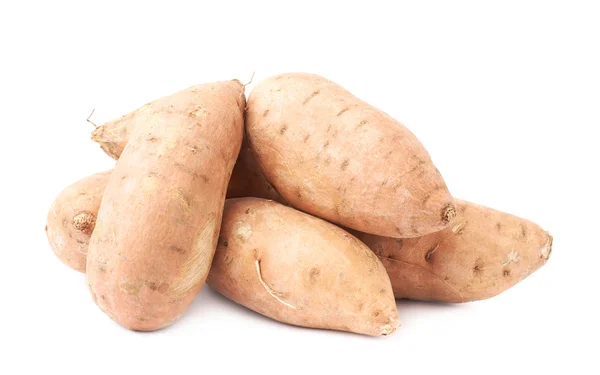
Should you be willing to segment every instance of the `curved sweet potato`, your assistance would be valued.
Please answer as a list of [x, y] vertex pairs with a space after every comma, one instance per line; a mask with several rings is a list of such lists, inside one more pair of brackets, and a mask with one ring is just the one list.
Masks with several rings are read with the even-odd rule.
[[265, 177], [291, 205], [314, 215], [356, 230], [391, 237], [416, 237], [444, 229], [453, 218], [455, 213], [454, 202], [442, 178], [424, 147], [408, 129], [385, 113], [360, 100], [338, 85], [319, 76], [302, 73], [289, 73], [275, 76], [260, 82], [253, 90], [248, 99], [246, 128], [249, 144]]
[[389, 279], [382, 264], [365, 245], [343, 230], [325, 221], [269, 200], [254, 198], [241, 198], [226, 200], [218, 246], [207, 283], [219, 292], [236, 302], [273, 319], [290, 324], [308, 327], [341, 330], [377, 336], [390, 334], [399, 326], [398, 314]]
[[457, 200], [458, 214], [452, 225], [442, 231], [414, 239], [399, 239], [382, 237], [358, 232], [352, 232], [376, 253], [383, 263], [390, 277], [396, 298], [450, 302], [465, 302], [486, 299], [497, 295], [513, 286], [546, 263], [550, 255], [552, 247], [552, 237], [535, 223], [515, 216], [472, 203]]
[[155, 330], [169, 325], [182, 315], [200, 290], [208, 273], [216, 245], [227, 185], [242, 142], [244, 101], [243, 87], [237, 80], [196, 86], [148, 104], [117, 121], [137, 124], [124, 127], [131, 129], [124, 149], [108, 182], [99, 211], [95, 229], [90, 240], [87, 262], [88, 285], [94, 300], [106, 314], [124, 326], [136, 330]]

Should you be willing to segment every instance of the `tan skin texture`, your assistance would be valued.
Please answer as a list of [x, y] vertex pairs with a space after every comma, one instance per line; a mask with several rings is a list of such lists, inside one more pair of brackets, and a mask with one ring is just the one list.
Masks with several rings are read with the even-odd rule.
[[290, 73], [271, 77], [259, 83], [250, 94], [247, 107], [246, 128], [249, 144], [265, 177], [291, 205], [314, 215], [353, 229], [390, 237], [416, 237], [444, 229], [454, 216], [454, 202], [441, 176], [424, 147], [408, 129], [385, 113], [360, 100], [338, 85], [319, 76], [303, 73]]
[[126, 145], [107, 184], [89, 246], [87, 269], [89, 288], [94, 300], [106, 314], [125, 327], [136, 330], [155, 330], [171, 324], [184, 313], [203, 285], [209, 269], [216, 246], [227, 185], [242, 142], [244, 100], [243, 87], [237, 80], [196, 86], [148, 104], [116, 121], [133, 123]]
[[376, 336], [391, 334], [399, 326], [398, 314], [389, 279], [382, 264], [368, 248], [354, 237], [338, 227], [325, 221], [272, 201], [256, 198], [239, 198], [226, 201], [219, 242], [208, 280], [209, 285], [232, 300], [270, 318], [286, 323], [306, 327], [340, 330]]
[[95, 226], [97, 213], [100, 207], [101, 199], [112, 171], [106, 171], [89, 176], [74, 183], [63, 190], [56, 198], [48, 212], [46, 230], [49, 243], [56, 256], [66, 265], [80, 272], [85, 272], [89, 240]]
[[465, 302], [486, 299], [497, 295], [513, 286], [546, 263], [550, 255], [552, 246], [552, 237], [535, 223], [515, 216], [472, 203], [457, 200], [458, 215], [452, 224], [443, 231], [412, 239], [397, 239], [356, 232], [353, 233], [374, 251], [382, 261], [390, 277], [396, 298], [450, 302]]

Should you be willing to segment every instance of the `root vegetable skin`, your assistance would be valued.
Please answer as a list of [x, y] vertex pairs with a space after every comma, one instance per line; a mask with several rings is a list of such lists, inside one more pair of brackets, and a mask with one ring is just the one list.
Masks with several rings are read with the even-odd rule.
[[264, 176], [291, 205], [314, 215], [356, 230], [391, 237], [416, 237], [444, 229], [455, 215], [454, 202], [442, 178], [424, 147], [410, 131], [388, 115], [355, 97], [340, 86], [319, 76], [302, 73], [291, 73], [271, 77], [258, 84], [250, 95], [247, 109], [246, 130], [250, 147]]
[[66, 265], [80, 272], [85, 272], [89, 240], [95, 226], [97, 213], [101, 203], [101, 199], [112, 171], [107, 171], [89, 176], [78, 181], [66, 188], [60, 193], [52, 204], [47, 217], [46, 231], [49, 243], [56, 256]]
[[119, 120], [123, 129], [130, 129], [124, 149], [108, 182], [89, 247], [87, 266], [89, 288], [94, 300], [105, 313], [122, 325], [133, 330], [156, 330], [171, 324], [183, 314], [203, 285], [215, 250], [227, 185], [242, 142], [244, 100], [243, 87], [237, 80], [196, 86], [148, 104]]
[[373, 250], [383, 263], [390, 277], [396, 298], [450, 302], [466, 302], [485, 299], [495, 296], [515, 285], [547, 262], [552, 248], [552, 237], [535, 223], [515, 216], [472, 203], [457, 200], [458, 215], [452, 224], [443, 231], [412, 239], [399, 239], [382, 237], [364, 233], [352, 232]]
[[221, 232], [217, 249], [208, 280], [208, 284], [230, 299], [268, 317], [285, 323], [307, 327], [340, 330], [378, 336], [392, 333], [399, 324], [396, 306], [388, 277], [382, 264], [365, 245], [343, 230], [322, 220], [269, 200], [254, 198], [240, 198], [226, 200]]

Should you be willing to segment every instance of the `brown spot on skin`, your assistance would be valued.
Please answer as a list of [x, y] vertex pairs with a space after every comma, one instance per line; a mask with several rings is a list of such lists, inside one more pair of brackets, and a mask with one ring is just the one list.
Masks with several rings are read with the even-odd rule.
[[397, 250], [403, 249], [402, 248], [403, 244], [403, 240], [401, 239], [395, 239], [395, 241], [397, 245]]
[[288, 126], [284, 124], [280, 129], [279, 132], [282, 136], [287, 130], [288, 128]]
[[431, 198], [431, 195], [429, 194], [427, 195], [422, 199], [421, 204], [422, 207], [426, 205], [427, 201]]
[[311, 95], [304, 100], [303, 105], [305, 105], [316, 96], [321, 92], [319, 91], [314, 91]]
[[454, 205], [452, 204], [448, 204], [442, 209], [441, 214], [442, 221], [445, 225], [446, 224], [450, 223], [456, 216], [456, 210]]
[[102, 273], [106, 273], [107, 272], [106, 268], [105, 268], [101, 266], [100, 266], [98, 267], [97, 268], [98, 272]]
[[379, 292], [381, 294], [385, 294], [386, 292], [386, 290], [384, 289], [380, 289]]
[[304, 137], [303, 142], [306, 143], [310, 137], [310, 134], [308, 134]]
[[502, 229], [502, 225], [501, 222], [497, 222], [496, 225], [497, 230], [500, 231]]
[[324, 160], [324, 163], [325, 165], [329, 165], [331, 160], [331, 157], [329, 156]]
[[198, 176], [203, 180], [204, 183], [208, 183], [210, 181], [209, 178], [205, 175], [203, 174]]
[[327, 140], [323, 146], [323, 149], [326, 149], [330, 144], [329, 140], [328, 142]]
[[121, 178], [121, 180], [125, 180], [128, 176], [127, 175], [123, 175]]
[[392, 189], [394, 193], [397, 192], [398, 189], [401, 185], [401, 183], [398, 183], [392, 187]]
[[155, 282], [150, 282], [146, 281], [146, 286], [153, 291], [155, 291], [159, 288], [158, 287]]
[[336, 204], [333, 208], [333, 213], [338, 217], [342, 216], [340, 214], [339, 208]]
[[228, 241], [226, 240], [225, 241], [224, 240], [222, 244], [223, 246], [224, 247], [228, 247]]
[[330, 124], [329, 124], [326, 132], [328, 133], [331, 129], [332, 125]]
[[378, 310], [376, 311], [374, 311], [373, 314], [374, 317], [378, 317], [379, 316], [381, 312]]
[[162, 283], [158, 288], [158, 292], [163, 294], [167, 292], [169, 289], [169, 285], [166, 283]]
[[169, 250], [182, 254], [186, 253], [185, 252], [185, 250], [180, 247], [174, 245], [170, 245], [172, 246], [169, 246]]
[[510, 271], [511, 270], [505, 269], [503, 271], [503, 276], [506, 277], [510, 276]]
[[91, 234], [94, 229], [96, 221], [96, 216], [91, 213], [86, 211], [82, 211], [74, 216], [72, 222], [75, 229], [85, 234]]
[[521, 224], [521, 236], [522, 238], [526, 238], [527, 236], [527, 231], [525, 226], [522, 222]]
[[355, 130], [357, 130], [361, 128], [363, 126], [367, 124], [367, 121], [366, 120], [362, 120], [355, 128]]
[[250, 208], [249, 208], [245, 210], [245, 214], [249, 214], [253, 212]]
[[157, 141], [158, 140], [155, 136], [149, 135], [146, 139], [146, 141], [153, 143]]
[[449, 279], [448, 275], [447, 277], [446, 275], [444, 278], [445, 281], [448, 281]]
[[364, 302], [359, 302], [357, 306], [357, 309], [359, 312], [363, 310], [364, 306]]
[[101, 295], [100, 297], [102, 300], [106, 300], [106, 296], [105, 295]]
[[394, 227], [397, 233], [399, 234], [403, 234], [403, 231], [397, 226]]
[[346, 170], [349, 164], [349, 159], [345, 159], [341, 165], [340, 168], [342, 170]]
[[483, 270], [483, 264], [481, 260], [482, 259], [477, 259], [473, 267], [473, 272], [475, 276], [479, 276], [482, 274]]
[[318, 276], [320, 273], [320, 269], [316, 267], [313, 267], [309, 272], [309, 276], [310, 282], [311, 284], [315, 284], [317, 281]]
[[266, 117], [268, 115], [269, 111], [268, 109], [263, 112], [263, 117]]
[[300, 187], [296, 187], [296, 195], [299, 200], [302, 199], [301, 189]]
[[80, 240], [76, 240], [77, 243], [80, 244], [85, 244], [85, 241]]
[[425, 260], [428, 264], [429, 263], [432, 261], [432, 257], [435, 252], [439, 247], [441, 245], [437, 244], [428, 251], [425, 256]]
[[343, 109], [339, 112], [338, 112], [336, 116], [338, 117], [340, 116], [344, 113], [350, 109], [350, 108], [347, 107]]

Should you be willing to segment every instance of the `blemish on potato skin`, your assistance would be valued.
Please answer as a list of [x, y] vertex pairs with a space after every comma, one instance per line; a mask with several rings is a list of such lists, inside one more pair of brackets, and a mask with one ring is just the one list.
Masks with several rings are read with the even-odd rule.
[[502, 225], [501, 222], [497, 222], [496, 225], [497, 230], [500, 231], [502, 229]]
[[395, 242], [397, 246], [397, 250], [398, 250], [402, 249], [403, 245], [403, 240], [401, 239], [395, 239]]
[[347, 107], [343, 109], [339, 112], [338, 112], [336, 116], [338, 117], [342, 115], [343, 113], [347, 112], [350, 108]]
[[340, 168], [342, 171], [346, 170], [349, 164], [349, 159], [345, 159], [342, 163], [340, 167]]
[[479, 276], [482, 274], [483, 270], [483, 263], [481, 259], [477, 259], [472, 269], [475, 276]]
[[304, 137], [303, 142], [306, 143], [310, 137], [310, 134], [308, 134]]
[[170, 245], [172, 246], [169, 246], [169, 250], [173, 251], [180, 254], [184, 254], [186, 251], [182, 248], [174, 245]]
[[323, 144], [323, 149], [325, 149], [329, 147], [330, 143], [329, 141], [326, 141], [324, 145]]
[[318, 277], [320, 273], [320, 269], [318, 267], [314, 267], [310, 269], [309, 274], [310, 283], [312, 284], [316, 284], [317, 280]]
[[269, 109], [265, 110], [263, 113], [263, 117], [266, 117], [268, 115], [269, 111]]
[[320, 92], [319, 90], [316, 91], [314, 91], [310, 96], [305, 99], [302, 105], [305, 105], [316, 96], [321, 93]]
[[522, 238], [526, 238], [527, 236], [527, 231], [525, 226], [522, 222], [521, 224], [521, 236]]
[[327, 157], [324, 161], [325, 166], [326, 165], [329, 165], [331, 160], [331, 158], [332, 157], [328, 156]]
[[434, 246], [426, 253], [425, 257], [425, 261], [428, 263], [431, 263], [433, 254], [436, 252], [440, 245], [438, 244]]
[[288, 126], [284, 124], [280, 129], [279, 131], [280, 135], [282, 135], [287, 131], [288, 127]]
[[361, 128], [363, 126], [367, 124], [367, 121], [365, 120], [363, 120], [359, 122], [360, 123], [356, 125], [355, 130], [357, 130]]
[[510, 270], [508, 269], [504, 269], [503, 272], [503, 276], [505, 277], [509, 277], [510, 275]]
[[432, 195], [428, 194], [422, 199], [421, 204], [422, 207], [425, 206], [428, 201], [431, 197], [431, 196]]

